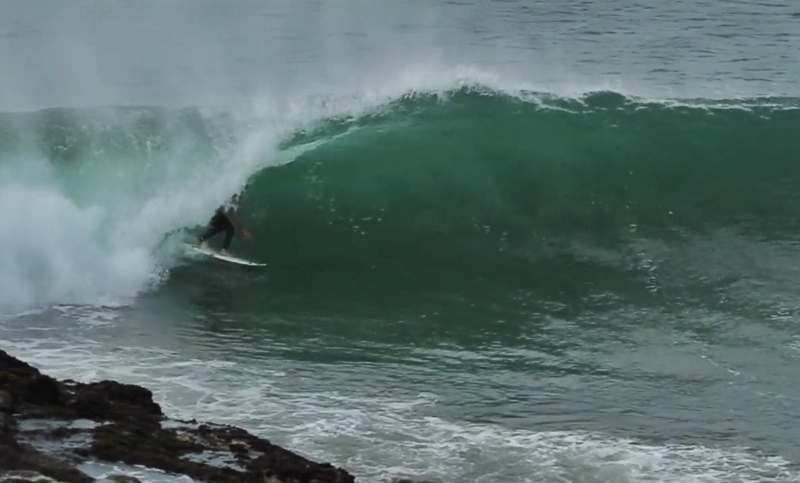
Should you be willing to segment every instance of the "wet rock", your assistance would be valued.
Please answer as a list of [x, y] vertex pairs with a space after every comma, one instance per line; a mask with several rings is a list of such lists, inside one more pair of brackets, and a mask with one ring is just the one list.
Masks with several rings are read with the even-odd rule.
[[112, 474], [105, 478], [115, 483], [142, 483], [139, 479], [135, 477], [127, 475], [123, 475]]
[[[66, 483], [88, 483], [95, 480], [76, 469], [75, 464], [90, 459], [141, 466], [189, 476], [200, 481], [278, 483], [353, 483], [355, 478], [343, 469], [309, 460], [236, 427], [208, 424], [199, 424], [195, 421], [176, 421], [165, 418], [159, 405], [153, 401], [151, 391], [137, 386], [108, 381], [84, 384], [73, 381], [59, 381], [42, 374], [35, 368], [0, 351], [0, 414], [4, 419], [0, 420], [0, 470], [31, 470]], [[134, 483], [137, 479], [121, 475], [107, 478], [120, 483]], [[42, 448], [50, 448], [47, 455]], [[30, 443], [39, 444], [39, 450]]]
[[23, 443], [8, 451], [0, 451], [0, 470], [33, 471], [62, 482], [71, 483], [90, 483], [94, 480], [71, 464], [58, 458], [41, 453], [29, 444]]
[[[17, 426], [10, 409], [8, 405], [3, 412], [0, 412], [0, 470], [7, 469], [2, 463], [3, 459], [10, 458], [20, 449], [16, 439]], [[3, 397], [7, 397], [6, 401], [10, 403], [11, 400], [10, 395], [7, 391], [2, 391]]]
[[61, 390], [56, 380], [47, 376], [37, 375], [26, 380], [19, 386], [22, 400], [27, 404], [50, 405], [58, 405], [61, 401]]
[[0, 351], [0, 389], [11, 392], [14, 397], [44, 402], [58, 399], [58, 385], [55, 380], [43, 375], [35, 368], [30, 365], [10, 356], [6, 352]]
[[0, 391], [0, 413], [10, 414], [13, 413], [14, 407], [13, 403], [13, 399], [11, 395], [8, 391]]
[[131, 385], [122, 384], [111, 381], [104, 381], [96, 383], [77, 386], [71, 390], [75, 393], [67, 404], [74, 412], [75, 416], [96, 420], [140, 418], [144, 418], [152, 422], [158, 421], [162, 415], [161, 409], [152, 399], [152, 393], [147, 389]]
[[26, 363], [10, 355], [3, 351], [0, 351], [0, 369], [4, 374], [7, 373], [16, 371], [40, 373], [38, 370]]

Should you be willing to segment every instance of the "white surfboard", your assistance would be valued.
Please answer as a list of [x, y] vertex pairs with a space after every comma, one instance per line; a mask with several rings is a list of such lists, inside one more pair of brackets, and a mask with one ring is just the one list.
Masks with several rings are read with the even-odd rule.
[[226, 256], [212, 250], [206, 247], [196, 247], [192, 245], [187, 245], [192, 249], [203, 254], [216, 258], [216, 259], [240, 265], [249, 266], [266, 266], [266, 264], [262, 263], [253, 262], [239, 258], [231, 256]]

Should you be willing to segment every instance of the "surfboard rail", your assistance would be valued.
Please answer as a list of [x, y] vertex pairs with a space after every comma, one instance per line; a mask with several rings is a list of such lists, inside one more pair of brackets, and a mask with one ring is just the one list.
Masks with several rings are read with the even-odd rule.
[[245, 266], [261, 267], [267, 265], [264, 263], [254, 262], [237, 257], [233, 256], [226, 256], [219, 253], [209, 248], [205, 247], [197, 247], [193, 245], [187, 245], [193, 250], [208, 256], [210, 256], [219, 260], [227, 262]]

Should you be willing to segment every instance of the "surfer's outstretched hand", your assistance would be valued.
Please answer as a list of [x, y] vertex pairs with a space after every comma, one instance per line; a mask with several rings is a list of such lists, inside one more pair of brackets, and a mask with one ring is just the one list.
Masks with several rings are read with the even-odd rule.
[[251, 239], [252, 237], [250, 232], [244, 229], [243, 234], [246, 237], [244, 238]]

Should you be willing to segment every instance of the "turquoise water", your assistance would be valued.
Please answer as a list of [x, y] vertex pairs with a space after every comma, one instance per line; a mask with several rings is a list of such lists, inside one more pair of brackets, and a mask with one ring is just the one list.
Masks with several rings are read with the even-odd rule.
[[[0, 282], [0, 347], [58, 377], [109, 378], [146, 385], [170, 415], [237, 424], [312, 458], [343, 466], [363, 481], [384, 482], [400, 476], [455, 481], [797, 481], [800, 452], [796, 443], [800, 335], [795, 322], [798, 272], [800, 116], [798, 6], [791, 4], [643, 3], [441, 2], [395, 4], [280, 2], [274, 4], [187, 2], [158, 6], [37, 2], [0, 7], [0, 59], [8, 80], [0, 98]], [[192, 256], [183, 249], [224, 199], [245, 187], [243, 217], [254, 239], [235, 239], [233, 252], [269, 264], [266, 270], [246, 270]], [[165, 475], [141, 474], [146, 481], [169, 481]]]

